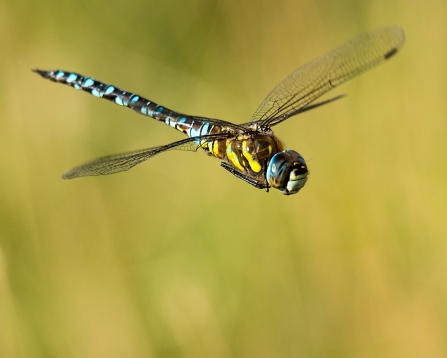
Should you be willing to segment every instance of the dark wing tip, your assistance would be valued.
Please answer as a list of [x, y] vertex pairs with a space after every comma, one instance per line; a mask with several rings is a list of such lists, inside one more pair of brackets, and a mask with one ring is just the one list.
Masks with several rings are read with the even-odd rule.
[[74, 178], [71, 174], [70, 176], [71, 173], [69, 172], [71, 171], [67, 172], [63, 174], [62, 174], [61, 178], [65, 180], [71, 179]]
[[71, 169], [66, 172], [62, 174], [61, 178], [65, 180], [76, 178], [81, 176], [83, 176], [78, 174], [80, 173], [76, 170], [77, 168], [78, 167]]
[[394, 47], [396, 48], [394, 48], [389, 51], [384, 55], [384, 59], [387, 60], [394, 56], [398, 51], [398, 48]]

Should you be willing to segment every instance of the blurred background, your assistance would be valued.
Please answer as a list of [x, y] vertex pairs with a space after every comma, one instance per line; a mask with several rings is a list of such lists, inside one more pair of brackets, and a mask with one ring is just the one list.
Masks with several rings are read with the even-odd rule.
[[[292, 1], [153, 0], [103, 1], [0, 0], [0, 357], [447, 357], [447, 3], [443, 0]], [[164, 144], [184, 138], [179, 133], [151, 119], [65, 86], [48, 82], [31, 72], [32, 68], [75, 71], [134, 92], [177, 111], [240, 123], [249, 121], [253, 112], [273, 87], [299, 66], [360, 34], [388, 24], [398, 24], [406, 30], [407, 42], [395, 58], [331, 92], [330, 96], [346, 93], [348, 97], [286, 121], [274, 130], [287, 146], [300, 152], [308, 162], [311, 177], [301, 193], [287, 198], [276, 191], [267, 194], [233, 177], [203, 153], [167, 152], [123, 174], [64, 181], [60, 176], [65, 170], [99, 156]]]

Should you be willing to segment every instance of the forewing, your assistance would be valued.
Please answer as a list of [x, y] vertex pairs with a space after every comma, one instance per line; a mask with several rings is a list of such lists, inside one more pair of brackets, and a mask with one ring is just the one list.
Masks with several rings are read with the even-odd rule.
[[333, 88], [391, 58], [404, 43], [405, 35], [403, 29], [397, 26], [392, 26], [378, 29], [362, 35], [340, 46], [329, 53], [313, 60], [291, 74], [273, 89], [261, 104], [252, 117], [253, 122], [259, 121], [260, 126], [268, 126], [275, 118], [282, 117], [282, 120], [300, 112], [300, 110]]
[[91, 176], [106, 175], [126, 171], [160, 153], [171, 150], [197, 151], [200, 146], [209, 141], [217, 139], [226, 138], [227, 134], [217, 134], [211, 135], [184, 139], [167, 145], [118, 154], [102, 157], [82, 165], [76, 167], [63, 174], [62, 179], [69, 179], [87, 176]]

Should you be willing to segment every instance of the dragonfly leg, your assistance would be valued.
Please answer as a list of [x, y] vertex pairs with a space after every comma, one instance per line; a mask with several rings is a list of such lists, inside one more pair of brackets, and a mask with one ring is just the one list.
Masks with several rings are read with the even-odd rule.
[[265, 187], [267, 194], [269, 191], [270, 185], [268, 183], [266, 175], [267, 171], [268, 164], [267, 163], [267, 158], [265, 158], [264, 161], [262, 168], [262, 173], [264, 177], [266, 183]]
[[267, 189], [267, 193], [268, 191], [269, 186], [261, 182], [256, 180], [253, 178], [246, 175], [233, 167], [230, 164], [223, 162], [221, 164], [222, 167], [238, 178], [260, 189]]

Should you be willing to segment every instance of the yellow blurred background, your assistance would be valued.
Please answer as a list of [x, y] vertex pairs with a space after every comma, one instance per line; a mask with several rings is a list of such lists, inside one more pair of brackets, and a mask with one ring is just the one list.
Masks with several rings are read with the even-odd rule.
[[[165, 0], [20, 1], [0, 0], [0, 357], [447, 357], [447, 4], [446, 0], [274, 1]], [[219, 166], [219, 162], [201, 153], [170, 151], [122, 174], [65, 181], [59, 177], [65, 170], [99, 156], [160, 145], [184, 138], [181, 134], [151, 119], [64, 86], [46, 81], [30, 71], [34, 68], [75, 71], [134, 92], [177, 111], [240, 123], [249, 121], [253, 112], [273, 87], [299, 66], [363, 32], [394, 23], [404, 27], [408, 39], [401, 52], [389, 62], [334, 90], [331, 95], [346, 93], [348, 97], [301, 115], [274, 128], [279, 138], [306, 158], [311, 174], [306, 187], [295, 196], [285, 197], [276, 191], [266, 194], [231, 176]]]

